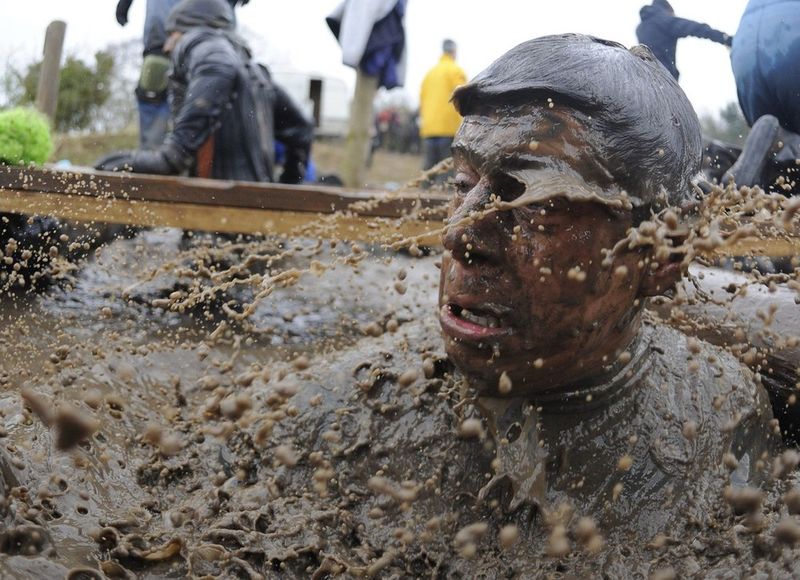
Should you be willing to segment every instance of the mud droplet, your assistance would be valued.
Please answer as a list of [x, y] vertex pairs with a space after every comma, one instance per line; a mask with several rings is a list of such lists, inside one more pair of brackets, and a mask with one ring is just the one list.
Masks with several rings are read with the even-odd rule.
[[549, 557], [556, 558], [562, 558], [569, 554], [571, 550], [565, 526], [558, 524], [553, 529], [548, 539], [546, 553]]
[[738, 466], [738, 461], [734, 454], [728, 452], [723, 455], [722, 461], [724, 466], [731, 471], [735, 470]]
[[481, 420], [476, 418], [470, 418], [463, 421], [459, 426], [458, 432], [460, 437], [465, 439], [482, 438], [486, 435]]
[[776, 539], [783, 544], [794, 546], [800, 541], [800, 527], [790, 516], [780, 521], [775, 528], [773, 533]]
[[484, 522], [477, 522], [463, 527], [457, 533], [454, 538], [454, 546], [464, 558], [469, 559], [474, 558], [477, 552], [477, 543], [481, 540], [488, 530], [488, 525]]
[[748, 487], [738, 488], [727, 486], [723, 491], [723, 497], [726, 501], [737, 514], [752, 514], [760, 509], [764, 497], [763, 492], [755, 488]]
[[83, 413], [71, 406], [65, 406], [56, 413], [54, 424], [56, 431], [56, 435], [55, 444], [57, 449], [64, 451], [68, 450], [90, 437], [99, 427], [99, 422]]
[[415, 382], [419, 377], [419, 372], [415, 369], [408, 369], [399, 376], [397, 380], [399, 386], [404, 388], [409, 386]]
[[274, 454], [276, 459], [279, 463], [288, 467], [294, 467], [299, 461], [297, 454], [290, 446], [281, 444], [274, 449]]
[[423, 360], [422, 368], [425, 378], [430, 379], [435, 376], [435, 361], [431, 358], [427, 358]]
[[517, 526], [512, 524], [510, 524], [501, 528], [498, 535], [499, 542], [502, 549], [507, 550], [515, 545], [519, 538], [519, 530]]
[[307, 370], [310, 366], [310, 362], [307, 356], [303, 355], [299, 355], [292, 363], [295, 369], [300, 370]]
[[785, 493], [782, 499], [787, 508], [788, 512], [793, 515], [800, 514], [800, 489], [794, 488]]
[[498, 381], [498, 389], [499, 393], [503, 394], [507, 394], [511, 392], [513, 385], [511, 380], [505, 370], [501, 375]]

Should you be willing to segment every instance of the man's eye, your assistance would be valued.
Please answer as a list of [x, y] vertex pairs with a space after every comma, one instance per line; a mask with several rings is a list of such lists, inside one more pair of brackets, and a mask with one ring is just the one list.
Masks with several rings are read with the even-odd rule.
[[457, 176], [454, 181], [454, 185], [456, 190], [459, 194], [464, 194], [471, 190], [473, 186], [471, 182], [466, 178]]

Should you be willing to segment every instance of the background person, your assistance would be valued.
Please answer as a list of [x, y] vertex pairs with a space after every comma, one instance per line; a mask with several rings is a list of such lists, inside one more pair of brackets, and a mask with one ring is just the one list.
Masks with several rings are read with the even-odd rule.
[[751, 126], [762, 116], [767, 114], [775, 116], [784, 128], [800, 134], [800, 0], [750, 0], [741, 19], [731, 51], [731, 61], [736, 84], [739, 102], [747, 122]]
[[450, 156], [450, 148], [453, 138], [461, 123], [461, 117], [450, 100], [454, 90], [466, 82], [466, 73], [456, 62], [456, 45], [454, 41], [446, 39], [442, 47], [443, 53], [438, 63], [426, 75], [423, 80], [420, 93], [420, 135], [423, 140], [424, 170], [429, 169], [442, 160]]
[[649, 47], [658, 60], [665, 66], [675, 79], [679, 79], [679, 72], [676, 67], [676, 48], [678, 39], [691, 36], [708, 39], [727, 46], [731, 46], [732, 37], [705, 24], [682, 18], [676, 17], [673, 9], [667, 0], [653, 0], [652, 4], [642, 7], [640, 11], [641, 23], [637, 26], [636, 33], [638, 42]]
[[[162, 142], [169, 129], [170, 109], [167, 97], [168, 89], [169, 57], [162, 51], [167, 38], [165, 27], [165, 21], [170, 12], [180, 0], [147, 0], [143, 38], [144, 47], [142, 68], [135, 92], [139, 117], [139, 149], [155, 150]], [[133, 0], [119, 0], [116, 9], [116, 18], [121, 27], [128, 23], [128, 13]], [[236, 4], [245, 5], [250, 0], [227, 0], [232, 9]]]
[[[179, 0], [147, 0], [143, 38], [144, 47], [142, 68], [135, 92], [139, 117], [139, 149], [152, 150], [161, 145], [168, 130], [170, 110], [167, 98], [168, 70], [170, 65], [169, 60], [163, 49], [167, 36], [165, 29], [165, 22], [168, 15]], [[128, 13], [133, 0], [119, 0], [116, 9], [116, 20], [122, 27], [128, 23]]]
[[173, 72], [170, 90], [173, 108], [173, 128], [159, 148], [153, 151], [124, 151], [110, 155], [99, 161], [96, 168], [107, 170], [129, 169], [134, 172], [161, 174], [179, 174], [187, 171], [194, 176], [251, 181], [274, 181], [275, 139], [280, 140], [285, 147], [285, 162], [280, 182], [298, 183], [303, 180], [313, 135], [313, 126], [281, 88], [273, 84], [266, 68], [254, 62], [244, 41], [233, 32], [233, 11], [224, 0], [182, 0], [169, 15], [165, 29], [171, 34], [164, 50], [171, 55]]
[[[800, 155], [800, 37], [800, 0], [750, 0], [741, 19], [733, 45], [731, 59], [739, 103], [748, 124], [752, 127], [739, 157], [723, 178], [723, 183], [733, 179], [737, 186], [761, 185], [765, 190], [770, 187], [778, 176], [797, 170], [795, 161]], [[791, 192], [796, 193], [798, 187], [792, 187]]]

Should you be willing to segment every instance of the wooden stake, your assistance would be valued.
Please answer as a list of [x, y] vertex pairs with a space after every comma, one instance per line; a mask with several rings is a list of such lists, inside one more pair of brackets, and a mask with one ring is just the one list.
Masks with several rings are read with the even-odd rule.
[[356, 188], [364, 187], [364, 178], [370, 138], [369, 130], [373, 120], [373, 103], [378, 87], [378, 79], [357, 70], [355, 91], [351, 107], [350, 124], [346, 145], [346, 154], [342, 171], [343, 179], [346, 186]]
[[58, 95], [60, 76], [60, 67], [66, 28], [66, 23], [62, 21], [53, 21], [47, 27], [43, 53], [43, 59], [39, 76], [36, 99], [36, 108], [50, 119], [51, 125], [54, 124]]

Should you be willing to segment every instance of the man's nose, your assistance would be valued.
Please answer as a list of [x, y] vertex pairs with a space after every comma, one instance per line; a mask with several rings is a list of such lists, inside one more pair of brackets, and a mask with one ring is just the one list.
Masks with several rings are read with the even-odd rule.
[[489, 261], [495, 258], [500, 247], [500, 231], [501, 213], [488, 207], [491, 192], [482, 187], [476, 187], [471, 190], [449, 218], [443, 238], [443, 246], [452, 253], [453, 258], [465, 264], [474, 264]]

